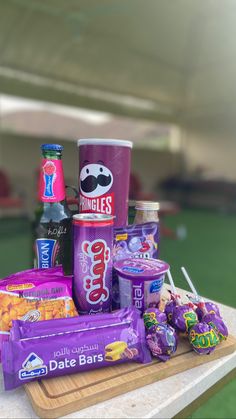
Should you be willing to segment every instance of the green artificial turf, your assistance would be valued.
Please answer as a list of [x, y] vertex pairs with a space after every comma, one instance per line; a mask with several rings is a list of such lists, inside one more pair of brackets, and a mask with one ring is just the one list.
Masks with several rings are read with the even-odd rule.
[[[166, 217], [164, 221], [166, 225], [176, 231], [186, 231], [186, 239], [174, 239], [162, 237], [160, 248], [160, 257], [170, 263], [173, 276], [178, 287], [189, 289], [181, 274], [180, 267], [185, 266], [193, 280], [200, 294], [228, 305], [236, 307], [236, 259], [235, 255], [236, 245], [236, 216], [219, 214], [212, 212], [187, 210], [174, 216]], [[2, 278], [8, 274], [31, 267], [31, 252], [32, 246], [30, 224], [26, 219], [13, 219], [11, 220], [0, 220], [0, 277]], [[226, 386], [193, 414], [192, 418], [236, 418], [235, 396], [236, 392], [236, 380]]]

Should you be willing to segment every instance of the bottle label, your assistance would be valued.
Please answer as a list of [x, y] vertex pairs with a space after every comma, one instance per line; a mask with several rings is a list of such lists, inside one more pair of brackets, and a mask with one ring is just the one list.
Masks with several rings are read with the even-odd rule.
[[36, 259], [37, 257], [36, 266], [38, 268], [49, 268], [55, 266], [56, 256], [57, 256], [59, 244], [57, 240], [51, 239], [47, 239], [44, 238], [40, 239], [36, 239], [35, 243], [36, 249]]
[[39, 192], [39, 200], [43, 202], [57, 202], [61, 201], [65, 199], [65, 193], [64, 176], [62, 162], [61, 160], [53, 159], [43, 159], [40, 173]]

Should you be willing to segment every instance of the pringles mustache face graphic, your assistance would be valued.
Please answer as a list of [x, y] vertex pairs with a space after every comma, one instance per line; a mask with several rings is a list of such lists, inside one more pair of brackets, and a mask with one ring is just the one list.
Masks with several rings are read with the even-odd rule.
[[[80, 173], [80, 189], [83, 196], [90, 198], [98, 197], [107, 193], [111, 187], [113, 183], [113, 176], [110, 170], [106, 167], [102, 161], [95, 163], [85, 164]], [[90, 163], [85, 161], [84, 163]]]

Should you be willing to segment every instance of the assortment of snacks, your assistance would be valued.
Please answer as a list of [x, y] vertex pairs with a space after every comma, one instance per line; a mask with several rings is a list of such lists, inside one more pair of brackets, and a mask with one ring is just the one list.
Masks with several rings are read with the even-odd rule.
[[[50, 230], [50, 234], [56, 234], [58, 239], [38, 237], [36, 245], [41, 261], [38, 265], [49, 269], [31, 269], [11, 275], [0, 282], [0, 349], [2, 356], [5, 389], [9, 390], [41, 377], [55, 377], [70, 373], [79, 372], [131, 361], [146, 363], [151, 362], [151, 354], [165, 363], [177, 349], [178, 334], [187, 337], [193, 350], [199, 354], [210, 354], [228, 335], [228, 330], [216, 305], [199, 296], [185, 268], [181, 269], [194, 295], [188, 304], [183, 304], [177, 292], [167, 263], [158, 259], [159, 241], [158, 203], [137, 201], [136, 225], [126, 225], [129, 182], [131, 141], [88, 139], [79, 141], [80, 159], [79, 187], [80, 191], [80, 214], [73, 216], [74, 242], [74, 261], [73, 302], [72, 295], [72, 278], [64, 275], [62, 267], [49, 268], [56, 260], [60, 235], [67, 233], [65, 228]], [[55, 202], [65, 198], [64, 194], [57, 200], [53, 193], [56, 177], [56, 160], [44, 163], [41, 187], [42, 202]], [[161, 294], [166, 272], [172, 288], [171, 299], [165, 304]], [[61, 151], [61, 145], [43, 145], [46, 151]], [[64, 248], [67, 261], [70, 265], [70, 255]], [[111, 304], [113, 308], [124, 307], [110, 314]], [[78, 317], [74, 301], [82, 317]]]
[[87, 371], [93, 369], [131, 361], [146, 363], [151, 362], [151, 355], [146, 345], [144, 324], [139, 312], [134, 308], [130, 307], [116, 312], [99, 314], [95, 316], [88, 315], [72, 318], [43, 321], [39, 323], [30, 323], [30, 331], [22, 326], [22, 321], [14, 321], [10, 340], [3, 345], [2, 361], [5, 389], [7, 390], [15, 388], [30, 381], [43, 377], [54, 377], [81, 371]]

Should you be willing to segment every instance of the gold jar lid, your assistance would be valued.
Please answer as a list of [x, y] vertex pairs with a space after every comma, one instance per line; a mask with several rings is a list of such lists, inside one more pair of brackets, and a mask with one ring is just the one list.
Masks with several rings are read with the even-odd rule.
[[160, 205], [159, 202], [147, 201], [136, 201], [135, 205], [135, 209], [140, 210], [146, 211], [144, 210], [151, 211], [158, 211], [160, 209]]

